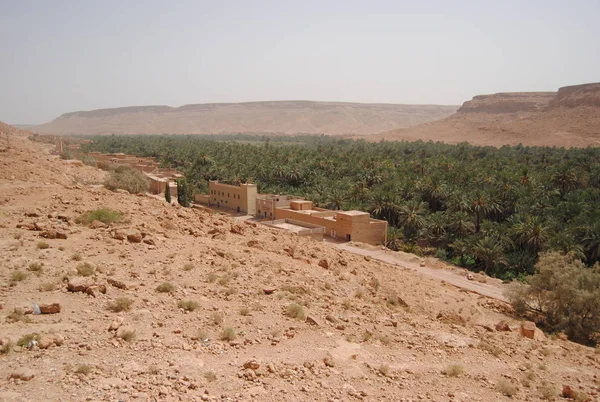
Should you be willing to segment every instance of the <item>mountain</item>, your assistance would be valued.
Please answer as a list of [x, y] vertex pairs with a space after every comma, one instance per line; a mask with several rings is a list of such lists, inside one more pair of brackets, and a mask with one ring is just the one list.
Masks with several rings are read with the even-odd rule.
[[160, 134], [251, 133], [272, 133], [293, 134], [302, 133], [336, 135], [354, 134], [366, 135], [401, 127], [406, 127], [443, 118], [456, 112], [457, 106], [380, 104], [301, 101], [272, 101], [265, 102], [201, 104], [187, 105], [175, 108], [167, 106], [139, 106], [66, 113], [51, 122], [30, 128], [34, 132], [53, 134]]
[[467, 142], [477, 145], [487, 145], [496, 146], [521, 144], [526, 145], [575, 147], [600, 146], [600, 82], [559, 88], [558, 92], [540, 92], [502, 93], [476, 96], [462, 105], [455, 114], [444, 119], [407, 128], [401, 128], [366, 137], [368, 141], [429, 140], [451, 143]]

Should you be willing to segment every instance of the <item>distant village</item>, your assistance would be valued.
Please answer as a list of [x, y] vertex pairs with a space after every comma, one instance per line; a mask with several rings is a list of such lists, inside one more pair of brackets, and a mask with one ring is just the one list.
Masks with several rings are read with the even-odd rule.
[[[355, 210], [345, 211], [337, 211], [314, 207], [313, 202], [297, 196], [276, 194], [260, 194], [256, 184], [249, 183], [237, 185], [224, 184], [217, 181], [209, 181], [209, 194], [195, 194], [193, 207], [200, 207], [242, 215], [250, 215], [267, 226], [292, 232], [302, 236], [308, 236], [321, 241], [325, 237], [340, 241], [355, 241], [375, 245], [385, 244], [387, 233], [387, 221], [372, 219], [369, 213]], [[108, 170], [112, 167], [124, 165], [143, 172], [148, 177], [150, 194], [164, 194], [168, 185], [171, 196], [176, 199], [177, 195], [177, 180], [185, 177], [182, 173], [172, 169], [159, 168], [159, 163], [152, 158], [129, 155], [121, 153], [107, 154], [96, 152], [91, 152], [84, 154], [95, 160], [98, 168]], [[56, 148], [61, 152], [62, 144]]]

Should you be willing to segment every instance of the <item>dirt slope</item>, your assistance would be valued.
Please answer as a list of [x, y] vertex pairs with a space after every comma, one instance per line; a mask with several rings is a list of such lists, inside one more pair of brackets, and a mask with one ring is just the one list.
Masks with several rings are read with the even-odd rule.
[[[105, 172], [64, 162], [48, 154], [48, 146], [27, 141], [23, 134], [17, 134], [11, 150], [0, 154], [0, 352], [9, 340], [14, 343], [27, 334], [38, 333], [39, 339], [0, 356], [0, 401], [113, 401], [117, 400], [204, 401], [297, 400], [301, 401], [394, 400], [464, 401], [539, 400], [545, 395], [557, 395], [565, 384], [596, 399], [599, 391], [600, 353], [565, 340], [544, 338], [538, 331], [534, 340], [522, 337], [518, 331], [496, 331], [495, 324], [505, 319], [514, 330], [519, 322], [505, 313], [511, 311], [505, 304], [416, 273], [308, 239], [193, 209], [179, 209], [151, 196], [112, 193], [99, 186]], [[106, 206], [124, 213], [123, 221], [93, 228], [74, 222], [84, 212]], [[60, 303], [59, 314], [16, 314], [32, 309], [32, 301], [40, 305]], [[285, 314], [292, 303], [300, 304], [309, 319], [296, 319]], [[121, 297], [134, 301], [128, 311], [115, 312], [108, 308]], [[182, 299], [199, 303], [192, 312], [177, 306]], [[175, 287], [170, 293], [157, 292], [157, 287], [166, 281]], [[68, 283], [87, 289], [90, 294], [67, 291]], [[93, 268], [93, 276], [81, 276], [85, 271], [85, 262]], [[134, 332], [134, 340], [122, 340]]]
[[557, 93], [548, 92], [530, 93], [505, 93], [476, 96], [470, 101], [465, 102], [456, 114], [441, 120], [407, 128], [402, 128], [367, 137], [368, 141], [390, 140], [431, 140], [449, 143], [457, 143], [465, 141], [473, 144], [497, 146], [522, 144], [527, 145], [577, 147], [596, 146], [600, 145], [600, 83], [561, 87]]
[[278, 102], [259, 102], [187, 105], [176, 108], [165, 106], [150, 106], [130, 107], [69, 113], [63, 115], [51, 122], [31, 128], [32, 131], [51, 134], [163, 134], [242, 133], [279, 133], [290, 134], [303, 133], [337, 135], [342, 134], [352, 134], [367, 135], [399, 127], [405, 127], [440, 119], [456, 112], [457, 106], [372, 104], [296, 101], [280, 101]]

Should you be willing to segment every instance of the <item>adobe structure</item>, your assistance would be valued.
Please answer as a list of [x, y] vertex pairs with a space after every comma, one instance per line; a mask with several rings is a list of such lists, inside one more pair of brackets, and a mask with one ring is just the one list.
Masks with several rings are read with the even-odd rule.
[[209, 181], [209, 194], [205, 195], [199, 194], [195, 195], [195, 202], [206, 205], [220, 207], [251, 215], [255, 215], [256, 211], [257, 185], [253, 184], [242, 184], [237, 186], [219, 183], [218, 181]]
[[356, 241], [374, 245], [385, 244], [387, 236], [387, 221], [372, 219], [369, 213], [355, 210], [349, 211], [335, 211], [314, 207], [312, 202], [292, 195], [258, 194], [256, 184], [243, 184], [239, 186], [223, 184], [216, 181], [209, 181], [209, 195], [195, 195], [195, 202], [206, 205], [220, 207], [255, 216], [263, 219], [266, 225], [292, 231], [301, 235], [306, 235], [317, 238], [324, 236], [345, 241]]
[[149, 182], [149, 192], [153, 194], [165, 194], [167, 184], [170, 188], [171, 197], [177, 199], [177, 187], [176, 180], [185, 176], [182, 173], [174, 169], [160, 168], [160, 164], [150, 157], [140, 157], [121, 153], [105, 154], [98, 152], [90, 152], [85, 154], [96, 161], [96, 167], [106, 170], [120, 166], [127, 166], [140, 171], [145, 174]]

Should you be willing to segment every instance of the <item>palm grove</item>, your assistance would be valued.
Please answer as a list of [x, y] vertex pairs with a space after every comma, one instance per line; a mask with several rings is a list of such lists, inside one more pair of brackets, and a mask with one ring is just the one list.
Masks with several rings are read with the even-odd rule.
[[600, 260], [600, 150], [595, 148], [575, 149], [525, 147], [477, 147], [466, 144], [450, 145], [428, 142], [393, 142], [373, 143], [335, 139], [323, 136], [304, 136], [267, 138], [239, 135], [235, 136], [93, 136], [94, 143], [86, 145], [88, 151], [119, 152], [156, 157], [163, 165], [181, 170], [196, 191], [206, 191], [208, 179], [234, 184], [249, 182], [257, 183], [261, 192], [286, 193], [308, 197], [317, 205], [333, 209], [357, 209], [369, 211], [375, 217], [389, 222], [388, 248], [421, 254], [434, 251], [437, 255], [456, 264], [506, 279], [532, 274], [540, 252], [548, 250], [570, 253], [591, 266]]

